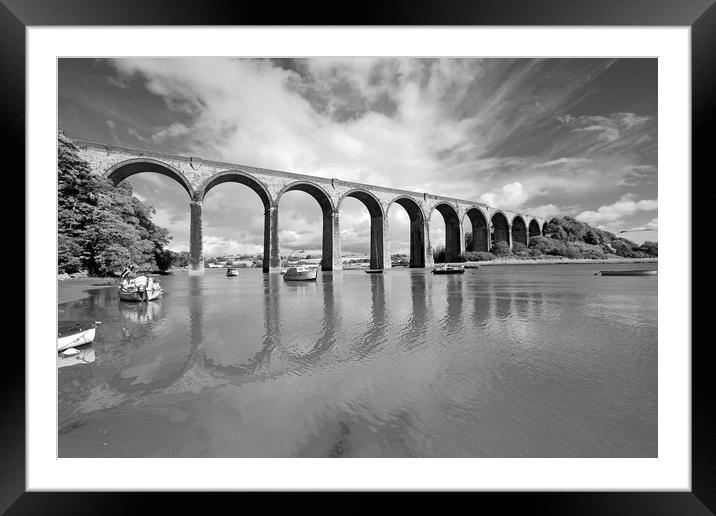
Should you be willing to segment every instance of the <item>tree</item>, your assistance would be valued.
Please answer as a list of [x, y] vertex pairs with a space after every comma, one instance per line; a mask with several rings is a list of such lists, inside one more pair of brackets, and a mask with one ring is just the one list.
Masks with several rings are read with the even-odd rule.
[[439, 246], [434, 249], [433, 254], [434, 263], [445, 263], [445, 249], [443, 246]]
[[167, 230], [156, 225], [150, 219], [155, 210], [132, 195], [131, 185], [125, 183], [115, 187], [109, 180], [92, 173], [88, 163], [80, 158], [76, 146], [60, 133], [58, 139], [58, 271], [71, 273], [85, 268], [90, 275], [113, 274], [133, 263], [140, 269], [154, 270], [157, 266], [157, 257], [163, 257], [164, 249], [170, 238]]
[[510, 247], [508, 242], [502, 241], [494, 243], [490, 252], [496, 256], [505, 256], [510, 254]]

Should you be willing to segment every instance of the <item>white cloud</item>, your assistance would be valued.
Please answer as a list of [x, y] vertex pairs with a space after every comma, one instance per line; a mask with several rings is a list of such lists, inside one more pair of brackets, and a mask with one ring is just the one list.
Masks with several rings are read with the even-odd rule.
[[559, 208], [559, 207], [553, 204], [546, 204], [534, 208], [530, 208], [527, 210], [529, 214], [541, 218], [547, 219], [553, 216], [564, 215], [568, 214], [567, 210]]
[[618, 201], [610, 205], [605, 205], [600, 207], [595, 211], [584, 211], [575, 216], [578, 220], [593, 224], [613, 223], [641, 211], [650, 211], [657, 210], [658, 204], [657, 199], [649, 200], [641, 200], [637, 201], [635, 195], [631, 193], [626, 193]]
[[479, 197], [478, 201], [493, 207], [515, 210], [519, 209], [530, 197], [530, 192], [526, 191], [521, 182], [515, 182], [504, 185], [497, 193], [490, 192], [483, 194]]
[[[552, 60], [525, 60], [519, 67], [509, 60], [340, 59], [328, 58], [302, 60], [287, 70], [268, 60], [211, 58], [179, 59], [129, 59], [112, 60], [119, 73], [117, 84], [144, 84], [147, 90], [162, 97], [176, 120], [167, 125], [141, 129], [146, 136], [131, 128], [126, 132], [138, 141], [151, 141], [153, 148], [243, 164], [478, 200], [494, 207], [528, 211], [540, 216], [568, 213], [563, 206], [585, 205], [590, 195], [612, 195], [616, 187], [647, 184], [655, 177], [655, 167], [642, 164], [639, 145], [649, 145], [645, 128], [652, 126], [655, 118], [622, 112], [601, 116], [562, 115], [564, 106], [581, 94], [589, 80], [609, 66], [599, 60], [584, 60], [583, 73], [572, 70], [542, 73]], [[205, 237], [218, 237], [224, 246], [239, 241], [261, 246], [263, 239], [262, 219], [256, 210], [226, 195], [206, 200], [206, 213], [216, 204], [215, 220], [205, 225]], [[281, 205], [281, 248], [320, 247], [322, 225], [303, 215], [298, 205]], [[343, 248], [365, 247], [365, 218], [346, 211], [341, 217]], [[410, 239], [407, 218], [401, 209], [390, 225], [391, 251], [406, 250]], [[523, 130], [539, 123], [553, 126], [544, 136], [550, 144], [523, 151]], [[618, 220], [605, 207], [580, 213], [603, 223]], [[137, 74], [143, 81], [125, 80]], [[187, 210], [184, 198], [177, 209]], [[649, 201], [634, 201], [638, 207]]]

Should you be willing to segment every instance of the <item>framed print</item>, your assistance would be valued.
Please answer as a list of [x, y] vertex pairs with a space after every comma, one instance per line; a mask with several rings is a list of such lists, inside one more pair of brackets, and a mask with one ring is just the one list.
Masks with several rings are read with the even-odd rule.
[[[510, 504], [516, 491], [522, 503], [554, 513], [709, 514], [716, 503], [708, 344], [691, 336], [691, 170], [705, 165], [712, 129], [716, 9], [711, 1], [610, 3], [498, 4], [428, 4], [361, 9], [351, 19], [223, 3], [172, 2], [171, 9], [116, 1], [91, 9], [80, 0], [58, 3], [5, 1], [1, 9], [7, 140], [26, 175], [26, 361], [5, 381], [7, 402], [1, 504], [9, 513], [138, 511], [152, 491], [464, 491]], [[58, 346], [54, 359], [45, 348], [55, 333]]]

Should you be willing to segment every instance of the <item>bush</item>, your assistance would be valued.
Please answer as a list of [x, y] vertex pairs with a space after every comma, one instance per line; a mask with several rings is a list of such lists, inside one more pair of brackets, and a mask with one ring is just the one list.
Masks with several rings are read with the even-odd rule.
[[512, 253], [515, 254], [526, 255], [527, 253], [527, 246], [524, 244], [520, 242], [514, 242], [512, 248]]
[[464, 255], [467, 261], [487, 261], [494, 260], [496, 256], [491, 253], [487, 252], [466, 252]]
[[510, 254], [510, 248], [509, 243], [504, 241], [499, 241], [501, 242], [497, 242], [492, 246], [491, 253], [497, 256], [505, 256]]
[[445, 263], [445, 249], [443, 246], [439, 246], [433, 251], [433, 255], [434, 263]]

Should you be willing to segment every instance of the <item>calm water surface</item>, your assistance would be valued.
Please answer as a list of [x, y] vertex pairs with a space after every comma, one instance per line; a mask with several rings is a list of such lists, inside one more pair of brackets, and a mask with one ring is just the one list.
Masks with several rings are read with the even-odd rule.
[[241, 270], [238, 278], [227, 278], [222, 270], [207, 270], [205, 277], [190, 277], [183, 271], [160, 279], [168, 293], [160, 300], [145, 304], [119, 302], [115, 287], [89, 291], [89, 298], [59, 305], [60, 319], [92, 319], [102, 321], [93, 346], [95, 361], [59, 368], [59, 453], [61, 457], [649, 457], [657, 456], [657, 277], [599, 277], [592, 274], [602, 268], [656, 268], [656, 264], [619, 265], [491, 266], [453, 276], [434, 276], [425, 271], [397, 268], [378, 276], [356, 271], [320, 274], [316, 283], [284, 283], [282, 275], [264, 275], [258, 270]]

